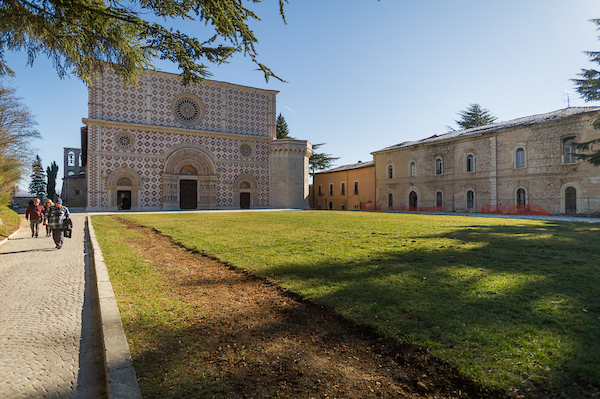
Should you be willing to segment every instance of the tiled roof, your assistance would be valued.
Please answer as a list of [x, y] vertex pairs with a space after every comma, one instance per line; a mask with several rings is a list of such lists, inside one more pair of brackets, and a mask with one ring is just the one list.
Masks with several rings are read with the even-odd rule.
[[384, 148], [375, 152], [385, 151], [404, 147], [408, 147], [427, 143], [431, 143], [471, 135], [493, 132], [498, 130], [522, 126], [559, 120], [568, 117], [581, 114], [600, 111], [600, 107], [571, 107], [543, 114], [535, 115], [487, 125], [463, 130], [455, 131], [439, 135], [434, 135], [420, 140], [403, 142], [389, 147]]
[[315, 174], [319, 174], [343, 171], [357, 169], [358, 169], [367, 167], [375, 165], [373, 161], [363, 162], [357, 162], [359, 163], [340, 166], [332, 169], [315, 173]]

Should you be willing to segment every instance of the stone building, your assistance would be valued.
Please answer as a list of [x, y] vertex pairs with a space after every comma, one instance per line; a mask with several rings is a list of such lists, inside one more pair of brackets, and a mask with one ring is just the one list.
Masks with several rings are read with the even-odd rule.
[[562, 109], [557, 111], [429, 137], [421, 140], [401, 143], [372, 153], [376, 167], [376, 203], [383, 210], [409, 207], [413, 209], [438, 207], [444, 211], [469, 212], [479, 212], [490, 207], [515, 206], [538, 206], [549, 213], [584, 213], [591, 214], [600, 212], [600, 169], [588, 163], [577, 160], [574, 154], [573, 141], [580, 142], [600, 138], [600, 133], [591, 127], [589, 120], [598, 114], [600, 107], [581, 107]]
[[359, 163], [337, 167], [329, 170], [316, 173], [313, 176], [313, 187], [311, 191], [310, 205], [312, 209], [333, 210], [357, 210], [374, 209], [375, 193], [375, 167], [373, 161]]
[[80, 148], [64, 148], [64, 162], [63, 167], [64, 175], [61, 193], [61, 197], [66, 205], [69, 207], [85, 207], [86, 203], [86, 182], [85, 169], [82, 157], [82, 152]]
[[154, 71], [145, 72], [136, 87], [124, 87], [123, 80], [108, 67], [89, 90], [89, 116], [83, 120], [87, 134], [82, 138], [83, 150], [86, 156], [87, 210], [126, 210], [228, 209], [243, 208], [308, 208], [308, 161], [312, 147], [309, 142], [300, 140], [276, 140], [276, 91], [267, 90], [208, 80], [201, 85], [184, 87], [178, 75]]

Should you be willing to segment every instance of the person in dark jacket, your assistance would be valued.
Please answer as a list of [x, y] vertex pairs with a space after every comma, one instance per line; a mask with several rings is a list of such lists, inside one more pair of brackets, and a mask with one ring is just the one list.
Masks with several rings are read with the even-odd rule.
[[62, 205], [63, 200], [59, 197], [54, 206], [49, 208], [49, 212], [46, 216], [46, 220], [48, 224], [52, 230], [52, 235], [57, 249], [61, 249], [63, 245], [64, 241], [64, 229], [72, 226], [70, 217], [70, 213], [67, 207]]
[[[44, 213], [45, 215], [48, 214], [50, 208], [54, 206], [54, 204], [52, 200], [51, 199], [47, 199], [44, 204], [45, 211]], [[50, 226], [48, 225], [47, 220], [44, 220], [44, 224], [46, 227], [46, 237], [50, 237], [52, 232], [52, 230]]]
[[32, 237], [38, 238], [39, 231], [39, 227], [40, 223], [44, 220], [44, 215], [45, 211], [44, 207], [40, 204], [40, 200], [36, 198], [28, 207], [25, 214], [26, 219], [30, 221], [30, 226], [32, 234]]

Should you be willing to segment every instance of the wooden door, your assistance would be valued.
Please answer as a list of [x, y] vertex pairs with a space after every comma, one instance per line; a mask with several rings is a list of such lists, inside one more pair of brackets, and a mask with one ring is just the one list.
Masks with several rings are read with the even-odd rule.
[[180, 180], [180, 209], [197, 209], [197, 180]]
[[243, 193], [240, 193], [240, 208], [243, 209], [250, 209], [251, 202], [250, 199], [250, 193], [245, 192], [241, 192]]

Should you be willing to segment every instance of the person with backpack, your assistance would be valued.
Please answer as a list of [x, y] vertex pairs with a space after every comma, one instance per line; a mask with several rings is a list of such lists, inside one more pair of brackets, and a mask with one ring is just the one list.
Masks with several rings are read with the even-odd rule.
[[72, 226], [69, 209], [65, 206], [63, 206], [63, 202], [61, 198], [58, 198], [54, 205], [50, 207], [47, 215], [46, 216], [46, 220], [52, 231], [52, 235], [57, 249], [61, 249], [64, 242], [64, 230]]

